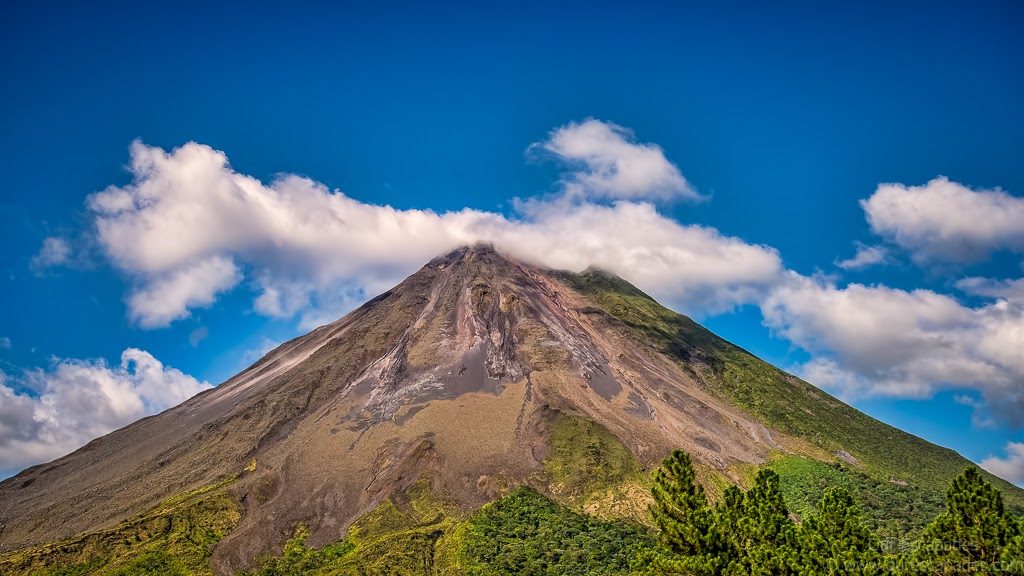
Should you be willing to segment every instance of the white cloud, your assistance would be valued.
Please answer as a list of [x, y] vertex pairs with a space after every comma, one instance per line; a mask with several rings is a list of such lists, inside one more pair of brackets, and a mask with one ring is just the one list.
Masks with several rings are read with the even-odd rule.
[[857, 249], [854, 257], [834, 262], [837, 266], [845, 270], [856, 270], [888, 262], [888, 250], [881, 246], [868, 245], [858, 242], [856, 244]]
[[896, 183], [880, 185], [872, 196], [860, 202], [873, 231], [909, 251], [914, 261], [920, 264], [953, 263], [967, 263], [983, 259], [996, 250], [1024, 251], [1024, 198], [1015, 197], [999, 189], [987, 190], [974, 190], [940, 176], [921, 186], [908, 186]]
[[48, 237], [43, 240], [41, 248], [32, 258], [30, 264], [33, 270], [41, 271], [51, 267], [67, 265], [71, 261], [72, 249], [69, 241], [60, 237]]
[[967, 277], [956, 282], [956, 287], [966, 293], [978, 296], [1007, 300], [1024, 306], [1024, 279], [1006, 279], [1002, 280], [978, 277]]
[[1013, 483], [1024, 485], [1024, 442], [1008, 442], [1005, 447], [1006, 457], [1002, 458], [992, 455], [980, 462], [981, 467], [987, 470], [993, 474]]
[[11, 349], [12, 346], [12, 342], [9, 337], [0, 337], [0, 349]]
[[781, 259], [775, 249], [723, 235], [713, 228], [680, 224], [659, 214], [653, 206], [647, 203], [619, 202], [611, 206], [584, 203], [569, 210], [536, 210], [529, 220], [491, 222], [483, 239], [491, 239], [511, 253], [523, 259], [554, 268], [576, 270], [593, 265], [618, 273], [651, 294], [692, 313], [705, 314], [720, 312], [739, 304], [756, 302], [779, 277], [782, 271]]
[[765, 324], [778, 334], [817, 356], [799, 370], [808, 380], [848, 398], [871, 395], [924, 398], [944, 389], [969, 389], [979, 391], [994, 414], [1019, 425], [1024, 417], [1024, 354], [1024, 308], [1003, 299], [976, 307], [964, 306], [954, 298], [928, 290], [905, 291], [882, 286], [849, 285], [840, 289], [833, 282], [790, 273], [787, 281], [780, 283], [762, 303]]
[[149, 353], [130, 347], [123, 352], [119, 366], [108, 366], [104, 361], [60, 360], [49, 370], [28, 371], [20, 377], [21, 388], [31, 392], [17, 392], [8, 377], [0, 374], [0, 472], [12, 471], [61, 456], [83, 445], [88, 441], [143, 417], [176, 405], [210, 386], [173, 368], [166, 367]]
[[218, 294], [235, 286], [242, 278], [241, 273], [229, 257], [214, 256], [172, 270], [164, 274], [155, 274], [142, 286], [133, 291], [128, 300], [130, 318], [144, 328], [165, 326], [174, 320], [187, 317], [191, 308], [210, 306]]
[[[258, 292], [253, 305], [260, 314], [288, 318], [300, 313], [306, 326], [325, 320], [324, 311], [340, 315], [339, 301], [346, 305], [383, 291], [436, 255], [465, 244], [486, 240], [517, 256], [543, 265], [578, 270], [596, 264], [625, 276], [647, 290], [689, 311], [714, 312], [756, 300], [783, 270], [776, 250], [723, 235], [713, 228], [681, 224], [660, 214], [651, 204], [631, 200], [602, 205], [567, 195], [554, 200], [529, 202], [516, 217], [467, 209], [442, 213], [362, 203], [308, 179], [286, 174], [268, 185], [230, 169], [225, 154], [193, 142], [169, 152], [136, 142], [131, 147], [133, 183], [92, 194], [87, 203], [95, 224], [97, 245], [132, 282], [128, 316], [145, 328], [159, 327], [188, 315], [191, 309], [209, 305], [248, 275]], [[638, 177], [621, 183], [616, 176], [613, 187], [638, 191]], [[651, 181], [676, 181], [666, 176]], [[648, 155], [653, 148], [640, 146]]]
[[[224, 153], [193, 142], [169, 152], [137, 142], [131, 145], [131, 184], [108, 188], [89, 197], [87, 206], [94, 223], [95, 244], [129, 280], [128, 317], [145, 328], [164, 326], [212, 303], [244, 281], [256, 291], [252, 309], [267, 316], [298, 319], [304, 330], [332, 321], [366, 298], [386, 290], [434, 256], [463, 245], [485, 240], [521, 259], [553, 268], [576, 270], [595, 265], [619, 274], [659, 299], [693, 315], [714, 314], [742, 304], [760, 304], [766, 326], [815, 356], [798, 370], [810, 381], [850, 398], [872, 394], [924, 398], [944, 389], [975, 390], [996, 415], [1016, 422], [1024, 418], [1024, 280], [963, 279], [956, 285], [964, 292], [994, 300], [968, 307], [947, 294], [856, 284], [839, 287], [834, 279], [785, 272], [777, 250], [723, 234], [714, 228], [678, 222], [661, 214], [651, 200], [699, 197], [657, 145], [637, 143], [629, 130], [593, 119], [560, 127], [530, 150], [542, 150], [574, 168], [564, 178], [562, 195], [518, 202], [513, 215], [467, 209], [441, 213], [363, 203], [307, 178], [286, 174], [267, 184], [232, 170]], [[1024, 248], [1018, 235], [1020, 200], [998, 190], [974, 191], [940, 177], [919, 188], [887, 183], [862, 203], [874, 231], [911, 252], [916, 262], [965, 262], [999, 248]], [[858, 244], [857, 254], [835, 264], [852, 270], [888, 261], [887, 248]]]
[[594, 119], [590, 119], [577, 123], [573, 122], [552, 131], [547, 139], [531, 146], [530, 151], [543, 150], [576, 169], [566, 176], [565, 186], [570, 193], [602, 198], [621, 199], [664, 199], [681, 198], [695, 200], [702, 198], [687, 181], [677, 167], [668, 160], [660, 147], [652, 143], [642, 144], [637, 142], [632, 132], [624, 127]]
[[794, 371], [805, 380], [821, 388], [835, 392], [843, 399], [850, 400], [871, 395], [874, 391], [874, 382], [859, 374], [843, 368], [834, 360], [824, 357], [816, 357], [801, 365], [796, 366]]

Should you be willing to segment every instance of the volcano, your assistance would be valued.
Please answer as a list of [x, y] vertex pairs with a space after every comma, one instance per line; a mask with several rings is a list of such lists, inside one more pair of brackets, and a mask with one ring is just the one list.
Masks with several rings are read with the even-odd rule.
[[[619, 492], [618, 504], [601, 507], [601, 499], [552, 472], [553, 434], [561, 422], [577, 422], [624, 447], [641, 472], [654, 466], [674, 448], [689, 451], [708, 485], [743, 482], [750, 467], [778, 461], [816, 463], [902, 489], [938, 493], [968, 462], [959, 455], [874, 420], [794, 376], [772, 366], [661, 305], [621, 278], [597, 269], [574, 273], [536, 267], [479, 244], [436, 258], [403, 282], [334, 322], [284, 344], [226, 382], [160, 414], [137, 421], [55, 461], [28, 469], [0, 484], [0, 552], [15, 551], [109, 529], [173, 497], [232, 479], [226, 491], [237, 508], [237, 522], [212, 551], [212, 570], [225, 574], [251, 565], [259, 554], [276, 553], [299, 524], [309, 527], [311, 545], [336, 541], [359, 519], [423, 480], [456, 509], [471, 511], [519, 485], [529, 485], [554, 498], [610, 515], [641, 516], [646, 504], [643, 487]], [[1010, 502], [1020, 502], [1020, 491], [999, 481]], [[799, 487], [799, 466], [788, 471]]]

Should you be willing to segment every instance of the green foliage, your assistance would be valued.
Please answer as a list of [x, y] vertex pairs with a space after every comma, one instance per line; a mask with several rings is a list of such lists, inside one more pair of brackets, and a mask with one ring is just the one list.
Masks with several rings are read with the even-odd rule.
[[944, 501], [942, 493], [910, 484], [878, 480], [872, 476], [837, 462], [831, 464], [796, 456], [786, 456], [771, 461], [768, 466], [779, 474], [783, 493], [791, 511], [803, 518], [813, 513], [816, 505], [830, 487], [839, 487], [849, 492], [861, 506], [866, 524], [883, 540], [911, 539], [943, 509]]
[[577, 500], [599, 490], [607, 489], [630, 478], [640, 478], [640, 465], [632, 452], [607, 430], [591, 420], [562, 414], [552, 423], [550, 431], [550, 452], [544, 463], [544, 468], [551, 480], [552, 490], [560, 496], [573, 500]]
[[880, 544], [877, 538], [863, 521], [858, 508], [851, 494], [842, 488], [830, 487], [825, 492], [818, 506], [818, 513], [807, 518], [799, 528], [802, 572], [809, 575], [822, 574], [876, 575], [882, 573], [882, 560]]
[[1005, 547], [1001, 555], [1002, 568], [1009, 574], [1017, 576], [1024, 576], [1024, 515], [1018, 520], [1013, 536], [1009, 538]]
[[731, 533], [730, 546], [735, 557], [726, 568], [725, 574], [775, 574], [780, 575], [797, 573], [798, 550], [796, 529], [789, 515], [779, 484], [779, 476], [769, 469], [763, 469], [758, 474], [753, 487], [744, 495], [742, 513], [736, 527]]
[[676, 449], [655, 473], [652, 494], [655, 501], [651, 508], [651, 516], [659, 531], [662, 544], [669, 548], [673, 554], [688, 556], [707, 554], [712, 551], [713, 543], [708, 540], [714, 537], [712, 532], [713, 518], [704, 489], [696, 482], [696, 478], [689, 454]]
[[285, 543], [281, 557], [261, 557], [259, 569], [244, 574], [251, 576], [301, 576], [322, 573], [331, 568], [347, 555], [354, 547], [350, 541], [344, 540], [324, 546], [318, 549], [310, 548], [305, 544], [309, 536], [309, 532], [305, 525], [300, 525], [291, 539]]
[[947, 493], [946, 510], [923, 530], [921, 539], [906, 554], [901, 550], [885, 556], [879, 540], [863, 520], [853, 495], [843, 488], [834, 486], [826, 488], [814, 514], [809, 514], [798, 528], [788, 511], [777, 473], [766, 468], [759, 470], [752, 488], [745, 493], [732, 486], [723, 492], [721, 500], [709, 511], [706, 497], [696, 483], [690, 459], [678, 451], [664, 461], [657, 475], [651, 512], [660, 531], [657, 550], [640, 552], [637, 564], [647, 574], [683, 574], [693, 576], [782, 575], [816, 576], [826, 574], [857, 576], [895, 575], [910, 576], [969, 574], [1024, 574], [1024, 518], [1014, 521], [1004, 511], [1001, 494], [972, 466], [954, 480]]
[[1006, 516], [1000, 492], [984, 479], [976, 468], [970, 467], [955, 479], [947, 492], [946, 509], [923, 531], [920, 543], [913, 549], [912, 560], [916, 568], [926, 574], [994, 574], [998, 572], [996, 563], [1001, 560], [1004, 549], [1013, 537], [1016, 528]]
[[[947, 492], [945, 510], [937, 516], [907, 553], [883, 554], [878, 538], [862, 517], [854, 494], [839, 485], [827, 484], [814, 512], [806, 512], [799, 527], [787, 506], [785, 483], [772, 468], [761, 468], [748, 492], [729, 485], [712, 506], [698, 482], [689, 455], [675, 451], [654, 475], [651, 514], [658, 538], [635, 522], [603, 520], [571, 510], [524, 486], [466, 517], [434, 493], [429, 482], [422, 480], [388, 499], [349, 528], [346, 538], [318, 547], [308, 546], [309, 530], [300, 525], [279, 556], [261, 558], [258, 567], [246, 576], [373, 576], [378, 575], [569, 576], [629, 574], [707, 576], [793, 575], [910, 576], [969, 574], [1007, 574], [1024, 576], [1024, 518], [1014, 519], [1004, 509], [1001, 494], [973, 466], [956, 478]], [[172, 497], [153, 509], [110, 530], [0, 556], [0, 573], [57, 576], [103, 575], [118, 576], [210, 574], [209, 557], [213, 545], [239, 521], [239, 507], [227, 491], [229, 481]]]
[[122, 567], [112, 572], [112, 576], [188, 576], [188, 571], [181, 560], [163, 550], [154, 550], [146, 553]]
[[171, 575], [184, 574], [195, 575], [212, 574], [209, 559], [214, 545], [238, 524], [240, 517], [240, 507], [227, 490], [233, 479], [180, 494], [166, 500], [155, 507], [110, 529], [83, 535], [46, 545], [0, 554], [0, 574], [41, 574], [49, 576], [68, 576], [89, 575], [104, 576]]
[[[578, 513], [559, 505], [530, 488], [521, 487], [502, 498], [485, 506], [465, 520], [458, 520], [429, 493], [429, 484], [422, 481], [397, 498], [387, 501], [356, 523], [344, 540], [317, 548], [307, 546], [308, 530], [300, 526], [279, 557], [262, 557], [259, 567], [244, 576], [297, 576], [470, 574], [483, 576], [518, 575], [600, 575], [627, 574], [630, 560], [641, 550], [650, 547], [651, 542], [644, 527], [626, 522], [608, 522]], [[432, 510], [441, 513], [432, 517]]]
[[878, 538], [865, 523], [853, 495], [842, 487], [826, 486], [816, 508], [798, 527], [787, 507], [780, 477], [770, 468], [761, 469], [747, 493], [730, 485], [713, 507], [696, 480], [692, 464], [686, 453], [674, 452], [655, 475], [651, 515], [659, 530], [657, 542], [638, 524], [600, 520], [565, 508], [525, 486], [480, 509], [466, 520], [457, 520], [430, 492], [428, 484], [420, 483], [358, 521], [345, 540], [316, 549], [305, 546], [307, 532], [301, 529], [287, 545], [281, 558], [267, 559], [258, 575], [468, 574], [477, 576], [532, 575], [678, 574], [696, 576], [785, 575], [814, 576], [829, 574], [854, 576], [964, 574], [1024, 574], [1020, 552], [1024, 539], [1019, 522], [1014, 525], [1004, 513], [999, 493], [973, 468], [956, 479], [947, 496], [947, 510], [935, 518], [909, 556], [883, 556]]
[[623, 522], [608, 522], [574, 512], [558, 505], [532, 489], [521, 487], [499, 500], [484, 507], [469, 519], [464, 543], [465, 574], [479, 576], [520, 575], [526, 576], [557, 575], [607, 575], [628, 573], [630, 561], [641, 550], [650, 546], [649, 538], [641, 527]]
[[641, 559], [649, 573], [726, 575], [799, 574], [799, 548], [796, 528], [789, 516], [779, 484], [779, 476], [771, 470], [763, 469], [758, 473], [753, 487], [745, 495], [736, 488], [725, 489], [722, 499], [714, 509], [710, 509], [704, 491], [697, 485], [689, 456], [678, 450], [665, 460], [658, 472], [652, 493], [655, 500], [651, 513], [659, 529], [660, 550], [645, 555]]

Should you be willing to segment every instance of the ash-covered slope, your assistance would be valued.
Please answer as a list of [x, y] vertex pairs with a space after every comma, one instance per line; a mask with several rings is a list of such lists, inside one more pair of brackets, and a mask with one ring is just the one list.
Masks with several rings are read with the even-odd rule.
[[738, 464], [763, 462], [772, 453], [797, 453], [827, 461], [836, 455], [883, 473], [909, 464], [939, 468], [934, 481], [944, 484], [965, 462], [958, 456], [872, 420], [802, 382], [771, 367], [654, 302], [621, 279], [599, 272], [572, 274], [536, 268], [477, 245], [435, 259], [405, 281], [341, 319], [283, 345], [234, 378], [162, 414], [135, 422], [51, 463], [34, 467], [0, 484], [0, 550], [11, 550], [109, 526], [168, 497], [240, 472], [255, 459], [255, 470], [241, 476], [232, 489], [245, 508], [241, 523], [216, 549], [213, 562], [222, 571], [249, 565], [257, 554], [275, 550], [300, 522], [311, 528], [313, 545], [339, 538], [351, 522], [420, 478], [430, 478], [433, 488], [467, 510], [491, 500], [510, 485], [536, 482], [548, 448], [549, 423], [560, 413], [596, 421], [619, 439], [647, 466], [679, 447], [691, 452], [697, 461], [733, 479]]

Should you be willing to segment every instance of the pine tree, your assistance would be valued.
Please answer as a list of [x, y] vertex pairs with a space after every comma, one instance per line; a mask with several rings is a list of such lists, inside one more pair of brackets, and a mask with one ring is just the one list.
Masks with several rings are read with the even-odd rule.
[[868, 576], [882, 573], [880, 543], [863, 521], [858, 507], [850, 493], [840, 487], [829, 487], [818, 505], [818, 513], [805, 519], [799, 530], [801, 561], [801, 572], [808, 576], [816, 576], [822, 574]]
[[664, 462], [655, 475], [652, 493], [655, 501], [651, 509], [651, 515], [659, 530], [662, 543], [674, 554], [686, 556], [699, 555], [707, 553], [712, 522], [711, 510], [704, 490], [696, 481], [696, 477], [689, 454], [676, 449]]
[[745, 513], [744, 504], [744, 494], [737, 486], [729, 486], [723, 493], [722, 499], [715, 508], [714, 515], [715, 524], [713, 532], [715, 539], [715, 551], [719, 566], [725, 567], [731, 565], [739, 558], [740, 550], [740, 526]]
[[713, 575], [717, 573], [715, 564], [713, 524], [713, 514], [703, 489], [696, 481], [696, 477], [689, 454], [676, 449], [655, 474], [652, 492], [655, 501], [650, 510], [651, 516], [659, 530], [660, 549], [640, 561], [646, 564], [650, 573], [659, 574]]
[[997, 573], [997, 564], [1013, 530], [1005, 514], [1001, 494], [987, 482], [976, 468], [970, 467], [955, 479], [946, 496], [946, 510], [924, 529], [921, 539], [912, 554], [912, 559], [917, 566], [929, 574], [985, 575]]
[[754, 486], [744, 494], [742, 512], [736, 528], [732, 546], [736, 552], [736, 556], [722, 572], [727, 575], [780, 576], [798, 573], [798, 546], [796, 528], [789, 516], [779, 484], [779, 476], [773, 471], [763, 468], [757, 475]]
[[1022, 516], [1017, 523], [1012, 537], [1009, 537], [1007, 543], [1002, 552], [1001, 557], [1001, 567], [1008, 575], [1019, 576], [1024, 576], [1024, 516]]

